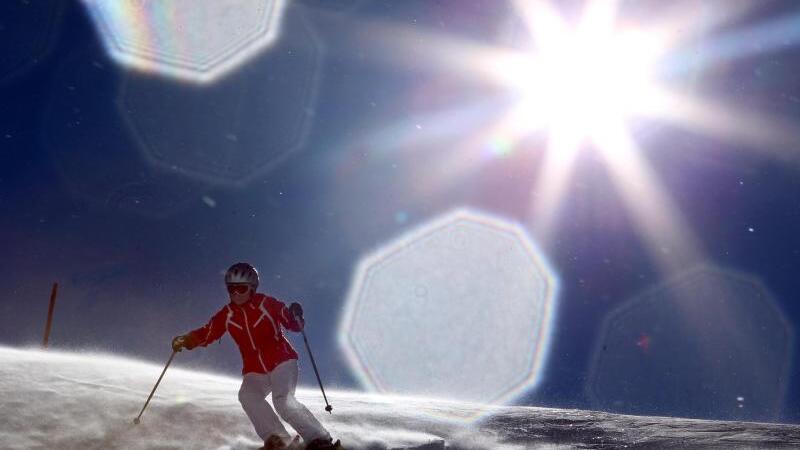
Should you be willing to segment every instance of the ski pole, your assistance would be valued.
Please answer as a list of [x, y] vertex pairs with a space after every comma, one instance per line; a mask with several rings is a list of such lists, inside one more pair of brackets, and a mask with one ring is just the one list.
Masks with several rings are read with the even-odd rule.
[[[333, 407], [328, 402], [324, 389], [317, 367], [306, 335], [304, 329], [301, 329], [302, 336], [307, 350], [320, 388], [326, 405], [325, 410], [332, 414]], [[302, 320], [300, 317], [295, 316], [295, 319], [299, 321]]]
[[146, 401], [143, 407], [138, 416], [134, 419], [133, 423], [137, 425], [140, 423], [140, 419], [142, 415], [149, 403], [155, 391], [163, 377], [167, 369], [171, 363], [174, 357], [177, 352], [173, 351], [156, 383]]

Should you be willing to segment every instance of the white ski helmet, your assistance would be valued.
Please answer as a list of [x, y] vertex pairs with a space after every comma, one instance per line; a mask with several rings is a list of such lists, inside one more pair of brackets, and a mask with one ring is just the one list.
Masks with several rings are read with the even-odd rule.
[[259, 276], [257, 270], [250, 264], [241, 262], [233, 265], [228, 269], [225, 275], [225, 281], [226, 285], [235, 284], [247, 284], [252, 286], [254, 290], [258, 287], [259, 281]]

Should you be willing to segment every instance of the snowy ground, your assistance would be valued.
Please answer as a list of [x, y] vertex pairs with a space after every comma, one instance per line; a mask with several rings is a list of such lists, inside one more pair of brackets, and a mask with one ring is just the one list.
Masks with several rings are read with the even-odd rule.
[[[5, 449], [57, 448], [62, 449], [254, 449], [261, 445], [237, 401], [239, 379], [170, 368], [139, 425], [132, 424], [163, 366], [108, 355], [19, 349], [0, 346], [0, 446]], [[318, 390], [298, 391], [299, 399], [318, 415], [327, 427], [351, 449], [394, 449], [399, 448], [448, 449], [657, 448], [800, 448], [800, 426], [625, 416], [585, 411], [513, 407], [492, 409], [492, 415], [473, 425], [435, 417], [466, 417], [481, 411], [474, 405], [404, 398], [392, 398], [348, 392], [329, 392], [329, 398], [334, 407], [333, 415], [325, 414]]]

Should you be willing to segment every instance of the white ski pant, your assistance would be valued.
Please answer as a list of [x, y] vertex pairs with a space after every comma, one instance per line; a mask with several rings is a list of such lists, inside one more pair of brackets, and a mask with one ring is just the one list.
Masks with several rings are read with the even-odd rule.
[[[289, 434], [279, 419], [278, 415], [288, 423], [298, 432], [305, 442], [309, 442], [315, 439], [331, 437], [327, 431], [306, 407], [297, 401], [295, 397], [295, 392], [298, 375], [298, 362], [293, 359], [282, 363], [270, 372], [266, 374], [254, 373], [248, 373], [243, 376], [243, 381], [238, 396], [240, 402], [246, 414], [253, 424], [256, 432], [264, 441], [274, 434], [286, 439], [290, 438]], [[275, 411], [269, 404], [265, 398], [271, 392]]]

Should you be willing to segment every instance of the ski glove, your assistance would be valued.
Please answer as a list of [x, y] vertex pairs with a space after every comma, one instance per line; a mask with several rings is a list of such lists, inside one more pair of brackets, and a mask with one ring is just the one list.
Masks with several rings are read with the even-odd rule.
[[295, 302], [293, 302], [289, 307], [290, 312], [293, 316], [302, 320], [303, 318], [303, 311], [302, 307], [299, 303]]
[[299, 327], [299, 329], [294, 331], [302, 331], [304, 327], [304, 323], [303, 312], [302, 306], [298, 303], [294, 301], [289, 307], [290, 314], [292, 315], [293, 319]]
[[187, 335], [181, 335], [176, 337], [172, 341], [172, 345], [173, 351], [178, 352], [185, 348], [189, 349], [193, 348], [192, 341], [191, 337]]

